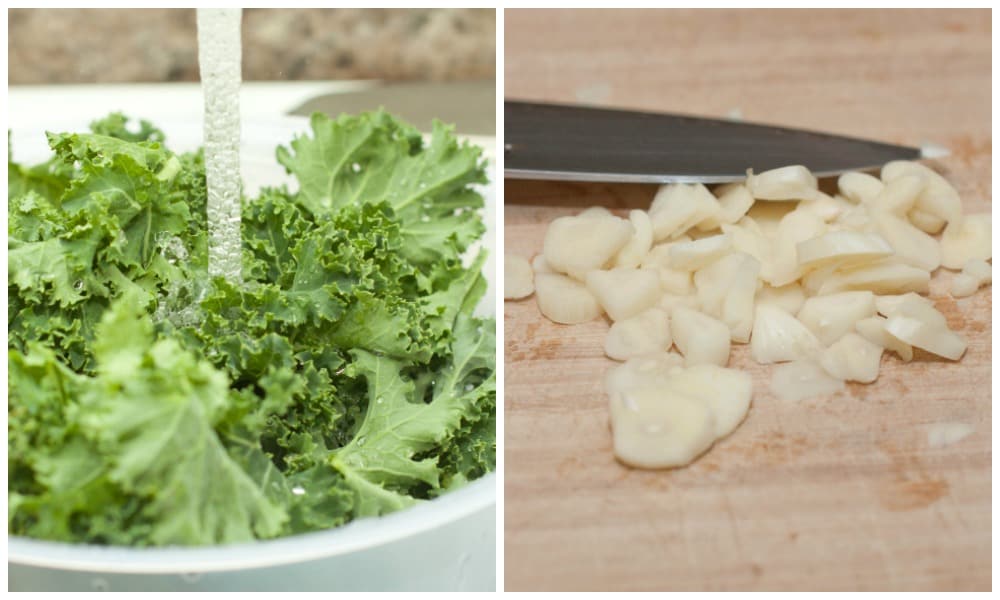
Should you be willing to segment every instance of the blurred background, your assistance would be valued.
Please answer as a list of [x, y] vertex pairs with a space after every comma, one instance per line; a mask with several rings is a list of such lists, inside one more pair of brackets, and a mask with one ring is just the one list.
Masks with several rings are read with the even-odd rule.
[[[378, 9], [356, 8], [316, 9], [289, 8], [247, 9], [242, 11], [242, 69], [241, 112], [245, 120], [260, 120], [289, 115], [357, 113], [382, 107], [427, 132], [435, 118], [454, 125], [461, 135], [495, 137], [496, 10], [492, 9]], [[27, 125], [36, 115], [51, 127], [53, 115], [63, 113], [68, 97], [79, 114], [96, 114], [118, 109], [132, 115], [191, 120], [201, 116], [196, 17], [195, 9], [8, 9], [8, 113], [12, 121]]]
[[[243, 10], [243, 75], [245, 80], [295, 80], [356, 79], [458, 81], [493, 79], [495, 71], [495, 11], [491, 9], [247, 9]], [[9, 84], [100, 83], [198, 81], [196, 18], [194, 9], [8, 9]]]

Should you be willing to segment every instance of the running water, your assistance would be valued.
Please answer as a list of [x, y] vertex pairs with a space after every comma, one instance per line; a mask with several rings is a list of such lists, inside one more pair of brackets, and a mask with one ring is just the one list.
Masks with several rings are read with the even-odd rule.
[[199, 9], [197, 13], [199, 64], [205, 105], [204, 122], [204, 140], [207, 187], [208, 255], [208, 270], [210, 277], [221, 275], [235, 282], [241, 282], [241, 252], [240, 205], [241, 189], [239, 165], [240, 126], [239, 91], [241, 80], [241, 9]]

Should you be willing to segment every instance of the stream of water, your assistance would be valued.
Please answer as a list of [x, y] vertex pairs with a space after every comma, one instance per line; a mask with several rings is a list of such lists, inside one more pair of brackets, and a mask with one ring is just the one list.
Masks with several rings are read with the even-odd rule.
[[208, 253], [208, 271], [211, 276], [223, 276], [233, 281], [241, 281], [241, 249], [240, 208], [241, 186], [239, 162], [240, 126], [239, 93], [241, 81], [241, 9], [199, 9], [197, 15], [199, 64], [204, 98], [204, 142], [207, 185]]

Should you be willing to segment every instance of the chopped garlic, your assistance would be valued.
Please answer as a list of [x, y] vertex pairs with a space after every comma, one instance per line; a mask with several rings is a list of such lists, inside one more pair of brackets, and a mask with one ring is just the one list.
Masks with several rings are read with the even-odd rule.
[[537, 303], [542, 314], [554, 322], [565, 324], [575, 324], [590, 321], [601, 315], [601, 309], [597, 301], [585, 285], [576, 280], [560, 274], [538, 273], [535, 277], [535, 294]]
[[945, 229], [941, 239], [942, 265], [950, 269], [959, 269], [970, 260], [978, 259], [986, 260], [991, 258], [991, 214], [973, 214], [965, 216], [960, 224], [951, 224]]
[[558, 217], [550, 225], [546, 233], [543, 252], [548, 265], [557, 272], [564, 273], [582, 281], [587, 272], [605, 267], [622, 248], [626, 245], [633, 235], [633, 226], [627, 221], [614, 216], [606, 217], [576, 217]]
[[981, 285], [991, 283], [991, 264], [981, 259], [969, 259], [962, 268], [963, 272], [971, 276]]
[[652, 234], [652, 224], [647, 212], [640, 210], [632, 210], [629, 214], [629, 219], [634, 229], [634, 235], [619, 252], [614, 262], [615, 267], [634, 268], [638, 267], [651, 248], [653, 239]]
[[732, 248], [732, 237], [727, 234], [720, 234], [684, 243], [674, 244], [670, 249], [670, 269], [686, 271], [695, 271], [715, 261]]
[[608, 357], [617, 360], [625, 360], [638, 356], [668, 350], [672, 344], [668, 314], [662, 309], [655, 307], [646, 310], [632, 317], [613, 323], [605, 340], [605, 352]]
[[857, 333], [849, 332], [831, 345], [824, 351], [820, 359], [820, 363], [824, 370], [834, 378], [846, 381], [856, 381], [869, 384], [877, 379], [883, 348], [869, 341]]
[[914, 226], [928, 234], [936, 234], [940, 232], [946, 224], [945, 220], [935, 215], [914, 207], [908, 214], [908, 219]]
[[798, 313], [805, 301], [806, 297], [801, 285], [797, 283], [793, 283], [779, 287], [774, 287], [765, 284], [756, 294], [755, 302], [763, 303], [772, 305], [794, 315]]
[[979, 289], [979, 282], [973, 277], [963, 272], [955, 275], [952, 280], [950, 292], [953, 297], [967, 297], [972, 295]]
[[816, 293], [822, 295], [851, 290], [868, 290], [878, 294], [884, 294], [914, 292], [927, 292], [929, 288], [930, 273], [925, 270], [898, 262], [891, 258], [861, 266], [837, 271], [831, 274], [820, 286]]
[[772, 391], [778, 399], [785, 401], [798, 401], [821, 396], [828, 396], [845, 389], [844, 381], [830, 376], [821, 366], [811, 360], [799, 360], [778, 365], [773, 368], [770, 386]]
[[887, 241], [894, 251], [896, 257], [902, 262], [932, 272], [940, 266], [942, 258], [941, 248], [938, 241], [903, 219], [891, 214], [881, 214], [874, 218], [875, 229], [880, 236]]
[[855, 325], [856, 331], [863, 337], [870, 342], [881, 347], [886, 350], [896, 352], [899, 357], [905, 362], [912, 360], [913, 352], [911, 346], [900, 340], [889, 333], [885, 328], [887, 321], [886, 317], [873, 316], [868, 318], [859, 320]]
[[812, 269], [830, 265], [848, 265], [859, 264], [893, 255], [893, 248], [884, 238], [876, 234], [844, 230], [828, 232], [801, 242], [796, 245], [798, 265]]
[[856, 322], [861, 319], [876, 315], [875, 295], [867, 291], [851, 291], [823, 296], [810, 297], [805, 301], [802, 308], [797, 314], [797, 319], [814, 333], [821, 344], [826, 346], [831, 344], [853, 330]]
[[613, 217], [614, 215], [610, 210], [602, 206], [591, 206], [578, 214], [577, 216], [581, 218], [596, 218]]
[[961, 221], [962, 210], [960, 197], [954, 187], [940, 175], [924, 165], [916, 162], [908, 161], [892, 161], [884, 166], [881, 172], [881, 179], [887, 183], [910, 174], [922, 178], [924, 185], [916, 201], [916, 208], [923, 212], [934, 215], [950, 223]]
[[718, 201], [718, 210], [714, 215], [705, 219], [696, 226], [699, 231], [712, 231], [719, 228], [723, 224], [734, 224], [743, 217], [754, 203], [754, 198], [743, 183], [732, 183], [721, 186], [713, 191]]
[[556, 273], [547, 263], [543, 254], [538, 254], [533, 259], [531, 263], [532, 270], [535, 274], [548, 273]]
[[507, 253], [504, 259], [504, 299], [520, 299], [531, 295], [534, 291], [533, 278], [533, 274], [531, 266], [526, 259], [518, 255]]
[[586, 285], [611, 319], [615, 321], [629, 318], [657, 304], [662, 293], [660, 286], [660, 277], [657, 271], [646, 269], [613, 269], [607, 271], [595, 270], [586, 274]]
[[758, 200], [805, 200], [814, 198], [818, 188], [817, 178], [804, 166], [796, 165], [773, 169], [754, 176], [752, 170], [748, 170], [746, 185], [753, 197]]
[[653, 224], [654, 240], [659, 241], [682, 235], [698, 223], [718, 212], [718, 202], [708, 189], [703, 184], [668, 184], [661, 187], [657, 193], [649, 210], [649, 215]]
[[838, 188], [841, 194], [849, 200], [857, 204], [865, 204], [870, 202], [876, 198], [881, 192], [884, 186], [883, 182], [874, 176], [865, 173], [857, 172], [850, 172], [841, 175], [838, 179]]
[[710, 316], [683, 306], [677, 306], [672, 311], [670, 320], [673, 342], [684, 356], [686, 365], [709, 364], [724, 366], [728, 363], [730, 348], [730, 330], [726, 324]]
[[752, 356], [755, 361], [761, 364], [798, 360], [818, 355], [821, 349], [820, 342], [810, 330], [793, 316], [777, 307], [764, 304], [755, 306], [755, 316], [750, 343]]
[[905, 315], [896, 314], [888, 318], [885, 328], [890, 334], [906, 343], [923, 349], [934, 354], [953, 360], [958, 360], [964, 353], [967, 347], [965, 340], [944, 326], [939, 326], [927, 320]]

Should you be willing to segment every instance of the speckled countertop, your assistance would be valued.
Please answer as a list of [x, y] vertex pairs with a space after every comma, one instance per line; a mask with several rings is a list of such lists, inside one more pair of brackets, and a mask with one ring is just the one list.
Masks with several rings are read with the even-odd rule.
[[[447, 81], [492, 79], [495, 74], [495, 11], [491, 9], [342, 9], [245, 9], [243, 19], [243, 75], [245, 80], [291, 80], [362, 79]], [[195, 14], [194, 9], [8, 9], [9, 84], [196, 81], [198, 77]]]

